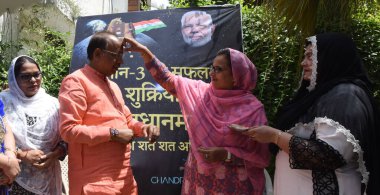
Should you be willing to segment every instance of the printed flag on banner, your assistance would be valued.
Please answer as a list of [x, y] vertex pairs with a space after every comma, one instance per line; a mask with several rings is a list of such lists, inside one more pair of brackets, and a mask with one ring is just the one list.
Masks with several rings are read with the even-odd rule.
[[153, 19], [151, 20], [143, 21], [135, 23], [133, 23], [133, 25], [135, 29], [135, 33], [138, 34], [142, 32], [160, 28], [167, 27], [163, 22], [158, 19]]
[[[209, 81], [208, 67], [212, 62], [218, 50], [228, 47], [242, 51], [241, 11], [239, 6], [206, 7], [135, 12], [82, 17], [77, 20], [76, 32], [70, 73], [82, 67], [87, 63], [87, 46], [92, 36], [95, 32], [106, 30], [112, 31], [120, 37], [127, 36], [132, 37], [142, 44], [148, 47], [155, 55], [159, 59], [166, 64], [172, 73], [194, 79]], [[122, 91], [125, 102], [133, 114], [134, 118], [145, 123], [157, 125], [161, 130], [161, 136], [155, 144], [149, 144], [145, 139], [137, 139], [131, 143], [132, 153], [132, 166], [134, 175], [138, 185], [140, 195], [151, 194], [180, 194], [183, 177], [183, 171], [190, 145], [185, 124], [176, 99], [155, 82], [148, 71], [144, 67], [143, 60], [139, 54], [126, 52], [123, 56], [123, 64], [111, 78], [117, 83]], [[204, 11], [211, 16], [210, 20], [200, 21], [196, 23], [189, 23], [183, 18], [192, 11]], [[201, 35], [192, 32], [194, 28], [201, 28]]]

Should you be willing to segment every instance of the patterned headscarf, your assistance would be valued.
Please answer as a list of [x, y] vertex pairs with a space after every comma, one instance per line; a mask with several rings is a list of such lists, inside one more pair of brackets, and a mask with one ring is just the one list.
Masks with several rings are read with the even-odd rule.
[[221, 165], [221, 163], [209, 163], [204, 160], [202, 155], [197, 150], [200, 146], [207, 147], [223, 147], [234, 155], [244, 160], [248, 174], [255, 186], [259, 186], [263, 187], [264, 178], [262, 169], [268, 165], [270, 156], [267, 144], [262, 144], [254, 141], [247, 136], [233, 131], [228, 126], [232, 124], [240, 124], [248, 127], [267, 124], [267, 121], [263, 105], [250, 91], [256, 87], [257, 72], [254, 65], [245, 54], [237, 50], [229, 49], [233, 77], [235, 85], [233, 90], [219, 90], [214, 88], [212, 84], [177, 77], [176, 86], [177, 95], [185, 121], [191, 144], [191, 150], [197, 161], [198, 169], [207, 172], [211, 171]]

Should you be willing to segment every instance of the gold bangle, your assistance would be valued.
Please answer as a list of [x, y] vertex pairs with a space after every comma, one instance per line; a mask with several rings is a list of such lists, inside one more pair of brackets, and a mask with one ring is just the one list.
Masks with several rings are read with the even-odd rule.
[[277, 146], [278, 144], [279, 139], [283, 132], [281, 131], [280, 130], [277, 134], [276, 140], [275, 143]]
[[232, 157], [231, 153], [227, 151], [227, 156], [225, 160], [225, 162], [227, 162], [228, 163], [232, 161]]
[[5, 150], [8, 151], [13, 152], [15, 155], [17, 159], [17, 151], [11, 149], [6, 147]]

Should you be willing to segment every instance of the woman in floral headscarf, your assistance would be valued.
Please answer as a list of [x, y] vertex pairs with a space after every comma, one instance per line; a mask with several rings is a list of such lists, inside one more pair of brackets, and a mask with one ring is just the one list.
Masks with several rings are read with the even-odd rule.
[[11, 130], [7, 124], [3, 108], [4, 108], [3, 102], [0, 99], [0, 157], [0, 195], [4, 195], [8, 194], [8, 186], [14, 181], [15, 177], [19, 174], [20, 170], [18, 159], [16, 157], [16, 150], [14, 138]]
[[356, 195], [365, 193], [369, 195], [379, 194], [379, 177], [380, 157], [378, 153], [380, 120], [378, 108], [370, 91], [371, 84], [353, 41], [350, 37], [339, 33], [327, 33], [314, 36], [308, 38], [304, 59], [301, 64], [303, 69], [302, 83], [295, 96], [290, 102], [285, 105], [278, 115], [277, 129], [266, 126], [254, 128], [247, 132], [253, 139], [265, 143], [271, 142], [275, 144], [281, 149], [276, 158], [276, 168], [274, 182], [274, 194], [289, 195], [322, 194], [340, 195]]
[[267, 144], [261, 144], [239, 133], [235, 132], [228, 127], [232, 124], [237, 123], [247, 126], [262, 125], [267, 123], [263, 104], [250, 92], [255, 88], [257, 79], [257, 71], [253, 63], [248, 59], [246, 55], [236, 50], [227, 48], [219, 51], [210, 70], [211, 83], [186, 78], [172, 74], [165, 65], [158, 60], [146, 47], [133, 40], [124, 38], [131, 46], [127, 50], [140, 52], [147, 68], [158, 83], [178, 99], [183, 114], [191, 145], [186, 166], [182, 190], [182, 194], [193, 194], [195, 189], [197, 194], [247, 194], [262, 195], [265, 186], [264, 169], [269, 164], [269, 152]]
[[65, 148], [61, 141], [58, 129], [59, 118], [58, 117], [58, 111], [59, 105], [57, 99], [45, 93], [45, 89], [41, 88], [42, 77], [42, 73], [41, 69], [34, 59], [28, 56], [20, 56], [15, 58], [12, 62], [8, 72], [8, 76], [9, 90], [0, 93], [0, 99], [5, 103], [4, 111], [7, 116], [8, 122], [13, 131], [18, 148], [17, 153], [18, 158], [22, 160], [21, 165], [21, 172], [18, 176], [12, 188], [11, 194], [21, 194], [25, 195], [32, 194], [38, 194], [57, 195], [62, 193], [62, 185], [60, 164], [57, 159], [65, 155]]

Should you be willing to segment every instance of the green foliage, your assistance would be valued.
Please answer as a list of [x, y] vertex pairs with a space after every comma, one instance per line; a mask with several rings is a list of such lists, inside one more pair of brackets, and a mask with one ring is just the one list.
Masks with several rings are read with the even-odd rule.
[[17, 56], [17, 53], [21, 50], [22, 46], [20, 43], [21, 42], [0, 42], [0, 90], [1, 92], [1, 88], [7, 83], [7, 72], [10, 65], [12, 59]]
[[380, 16], [378, 13], [380, 9], [380, 6], [375, 7], [364, 7], [354, 16], [353, 27], [353, 31], [352, 33], [357, 46], [367, 70], [370, 78], [374, 84], [374, 95], [378, 102], [380, 102]]
[[170, 8], [183, 8], [190, 7], [190, 2], [186, 0], [169, 0], [170, 6], [171, 4]]
[[275, 114], [285, 98], [286, 99], [292, 94], [295, 87], [298, 84], [299, 76], [297, 76], [300, 71], [300, 67], [298, 63], [301, 50], [300, 51], [299, 37], [297, 36], [289, 37], [282, 23], [284, 21], [271, 14], [272, 11], [260, 6], [254, 7], [243, 6], [242, 10], [243, 26], [244, 51], [256, 66], [258, 70], [259, 74], [258, 84], [254, 92], [263, 103], [265, 107], [269, 121], [273, 121]]
[[[313, 0], [265, 0], [266, 4], [269, 9], [273, 10], [273, 13], [280, 17], [286, 18], [286, 22], [284, 24], [287, 29], [290, 30], [294, 29], [295, 26], [299, 26], [301, 32], [304, 32], [305, 35], [313, 34], [315, 28], [317, 11], [319, 1]], [[339, 0], [335, 0], [330, 2], [340, 1]], [[323, 0], [320, 1], [323, 2]], [[325, 0], [328, 1], [330, 0]], [[344, 1], [346, 0], [341, 0]]]
[[20, 40], [25, 46], [33, 48], [37, 48], [41, 47], [39, 46], [40, 40], [44, 39], [45, 33], [47, 29], [46, 25], [44, 24], [46, 23], [45, 19], [47, 18], [47, 14], [43, 6], [39, 5], [33, 5], [31, 9], [22, 9], [22, 7], [19, 11], [19, 20], [20, 36]]
[[274, 13], [279, 16], [287, 18], [285, 25], [288, 29], [292, 29], [296, 26], [298, 26], [304, 37], [310, 36], [317, 33], [324, 32], [338, 31], [341, 32], [352, 32], [352, 15], [363, 6], [367, 6], [371, 7], [379, 4], [378, 0], [353, 0], [349, 1], [345, 0], [295, 0], [266, 0], [266, 5], [274, 9]]
[[40, 66], [43, 72], [43, 80], [42, 87], [46, 89], [47, 93], [56, 96], [58, 95], [60, 84], [64, 76], [68, 74], [71, 57], [71, 46], [66, 42], [68, 35], [51, 29], [45, 25], [46, 12], [42, 6], [36, 5], [30, 10], [19, 9], [19, 16], [20, 20], [19, 23], [21, 31], [27, 36], [15, 43], [0, 43], [0, 67], [1, 85], [7, 82], [7, 70], [12, 59], [17, 56], [22, 44], [27, 51], [28, 55], [35, 59]]
[[40, 48], [36, 49], [31, 49], [29, 52], [30, 54], [36, 61], [40, 65], [43, 72], [43, 88], [50, 94], [57, 97], [62, 79], [68, 74], [71, 58], [72, 51], [67, 47], [67, 43], [64, 38], [66, 35], [56, 31], [48, 30], [48, 28], [45, 32], [46, 35], [44, 40], [39, 44]]

